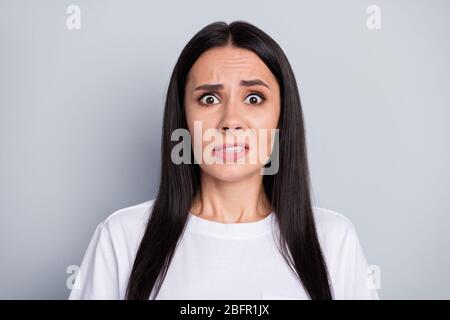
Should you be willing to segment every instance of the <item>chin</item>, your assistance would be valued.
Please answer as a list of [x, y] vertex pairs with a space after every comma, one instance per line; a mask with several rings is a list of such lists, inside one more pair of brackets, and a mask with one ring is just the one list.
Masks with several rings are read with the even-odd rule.
[[243, 165], [231, 164], [217, 164], [215, 165], [208, 165], [204, 167], [202, 165], [202, 170], [206, 173], [214, 178], [222, 181], [231, 182], [236, 182], [244, 179], [255, 174], [259, 174], [260, 170], [260, 166]]

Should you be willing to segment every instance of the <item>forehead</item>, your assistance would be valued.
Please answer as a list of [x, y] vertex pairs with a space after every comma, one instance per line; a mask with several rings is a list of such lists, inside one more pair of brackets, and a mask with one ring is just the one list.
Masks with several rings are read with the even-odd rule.
[[194, 86], [206, 83], [221, 83], [238, 82], [241, 80], [260, 79], [269, 84], [269, 86], [277, 83], [276, 79], [270, 70], [260, 58], [253, 52], [249, 50], [226, 45], [225, 47], [218, 47], [210, 49], [204, 52], [196, 61], [189, 72], [187, 82], [187, 86]]

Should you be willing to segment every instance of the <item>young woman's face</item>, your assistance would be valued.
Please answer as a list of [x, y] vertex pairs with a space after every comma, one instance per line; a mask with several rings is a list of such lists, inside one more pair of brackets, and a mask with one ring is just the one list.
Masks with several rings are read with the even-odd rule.
[[[260, 174], [260, 169], [267, 161], [272, 151], [273, 143], [273, 130], [277, 128], [280, 112], [280, 92], [277, 80], [261, 59], [252, 51], [231, 46], [209, 49], [199, 57], [190, 70], [186, 83], [184, 104], [188, 128], [191, 135], [193, 146], [199, 153], [194, 150], [194, 155], [202, 170], [208, 174], [220, 180], [229, 181], [238, 181], [251, 175]], [[235, 148], [226, 148], [230, 143]]]

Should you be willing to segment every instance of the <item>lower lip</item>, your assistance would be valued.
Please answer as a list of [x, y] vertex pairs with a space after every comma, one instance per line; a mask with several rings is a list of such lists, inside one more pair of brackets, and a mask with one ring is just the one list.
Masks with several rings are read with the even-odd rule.
[[213, 156], [226, 162], [227, 161], [235, 161], [241, 158], [245, 157], [248, 152], [248, 149], [246, 148], [245, 147], [242, 151], [238, 152], [225, 152], [225, 150], [218, 150], [220, 151], [213, 150], [212, 153]]

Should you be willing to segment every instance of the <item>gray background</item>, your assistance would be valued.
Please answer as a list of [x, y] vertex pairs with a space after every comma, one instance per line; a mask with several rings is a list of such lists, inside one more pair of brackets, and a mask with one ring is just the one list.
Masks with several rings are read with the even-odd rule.
[[[155, 195], [158, 182], [160, 139], [164, 98], [172, 68], [182, 47], [200, 28], [213, 21], [247, 20], [264, 30], [280, 44], [290, 60], [298, 81], [305, 115], [315, 205], [335, 210], [347, 216], [355, 225], [369, 262], [381, 267], [381, 299], [403, 298], [410, 299], [450, 298], [450, 259], [449, 142], [450, 62], [450, 1], [232, 1], [223, 2], [203, 1], [10, 1], [0, 0], [0, 299], [18, 298], [65, 299], [69, 294], [66, 283], [68, 265], [79, 264], [96, 225], [115, 210], [152, 199]], [[66, 9], [71, 3], [81, 6], [81, 30], [69, 31], [66, 27]], [[366, 28], [367, 7], [373, 4], [381, 7], [381, 31]]]

